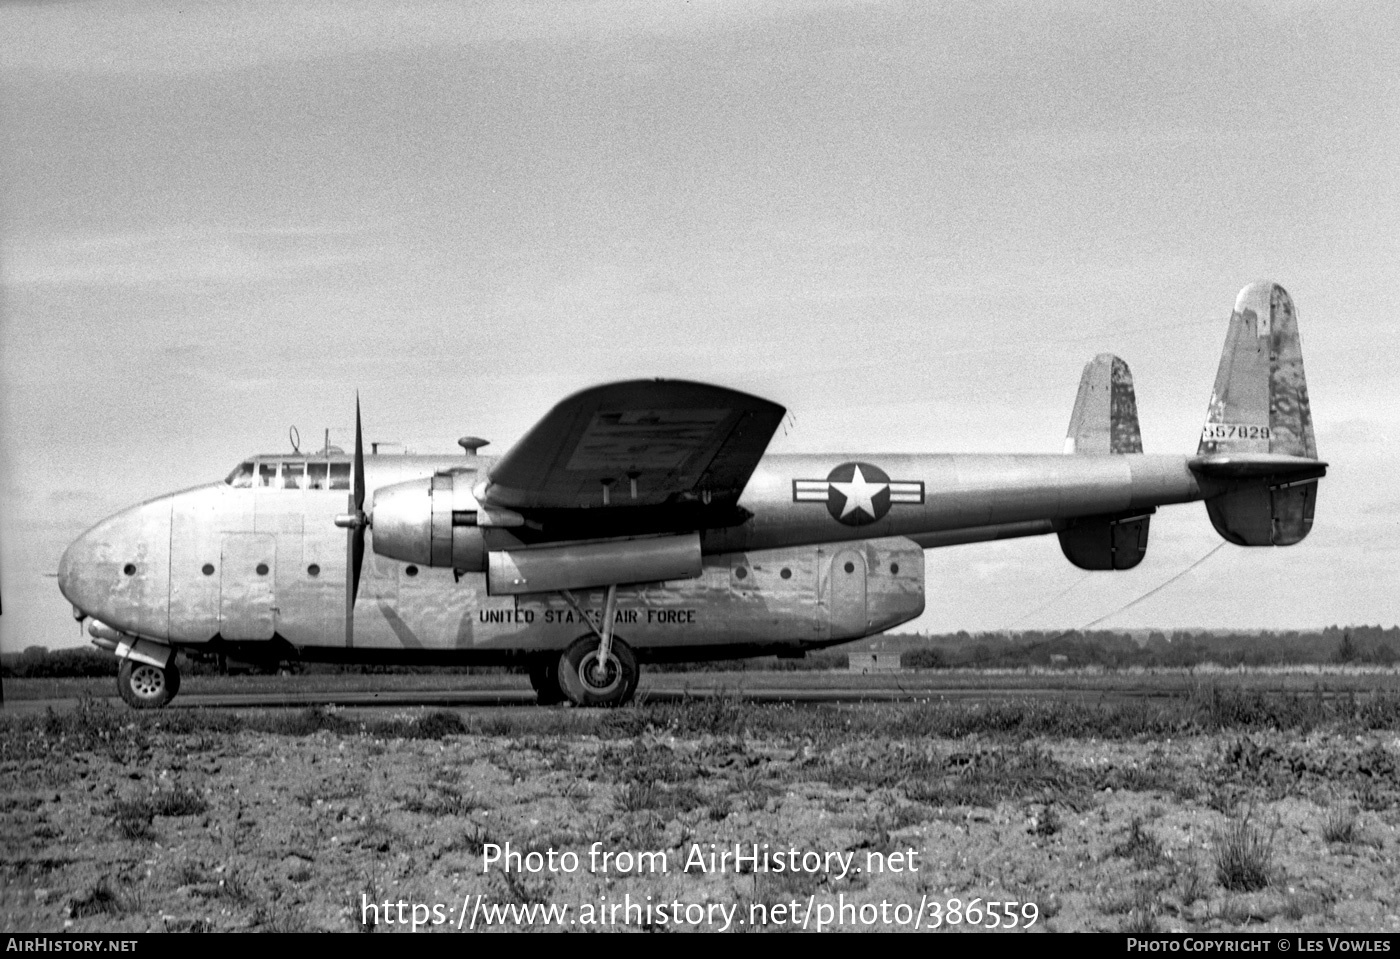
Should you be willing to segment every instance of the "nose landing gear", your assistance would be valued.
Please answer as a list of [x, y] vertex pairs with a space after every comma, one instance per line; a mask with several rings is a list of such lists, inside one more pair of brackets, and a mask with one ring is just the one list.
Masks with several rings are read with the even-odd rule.
[[132, 708], [147, 709], [164, 707], [178, 692], [180, 685], [180, 674], [173, 657], [163, 668], [131, 659], [123, 660], [118, 676], [118, 689], [122, 699]]

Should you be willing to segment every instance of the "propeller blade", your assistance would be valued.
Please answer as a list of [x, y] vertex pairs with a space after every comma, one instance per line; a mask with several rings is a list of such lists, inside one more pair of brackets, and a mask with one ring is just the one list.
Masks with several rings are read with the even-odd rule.
[[369, 522], [363, 511], [365, 496], [364, 464], [360, 405], [357, 392], [356, 407], [356, 423], [352, 487], [349, 497], [349, 509], [351, 521], [347, 529], [346, 638], [346, 648], [354, 647], [353, 625], [354, 607], [357, 598], [365, 547], [365, 529]]
[[355, 440], [353, 489], [354, 503], [353, 510], [358, 511], [362, 510], [365, 496], [364, 461], [359, 397], [357, 393], [356, 410], [356, 433]]

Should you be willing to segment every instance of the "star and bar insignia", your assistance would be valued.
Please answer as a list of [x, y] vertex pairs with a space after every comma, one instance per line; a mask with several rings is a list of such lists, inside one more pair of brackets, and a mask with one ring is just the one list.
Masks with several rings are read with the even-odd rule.
[[846, 525], [861, 526], [876, 522], [887, 514], [892, 504], [924, 504], [924, 484], [920, 481], [892, 481], [884, 471], [870, 463], [848, 462], [835, 467], [824, 480], [797, 479], [793, 481], [793, 502], [824, 502], [833, 518]]

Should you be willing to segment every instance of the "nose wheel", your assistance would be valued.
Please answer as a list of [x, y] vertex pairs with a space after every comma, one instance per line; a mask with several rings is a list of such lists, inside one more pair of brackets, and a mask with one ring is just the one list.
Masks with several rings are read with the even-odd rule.
[[118, 673], [118, 688], [121, 698], [132, 708], [147, 709], [163, 707], [179, 692], [180, 674], [172, 656], [171, 661], [163, 668], [129, 659], [123, 661]]

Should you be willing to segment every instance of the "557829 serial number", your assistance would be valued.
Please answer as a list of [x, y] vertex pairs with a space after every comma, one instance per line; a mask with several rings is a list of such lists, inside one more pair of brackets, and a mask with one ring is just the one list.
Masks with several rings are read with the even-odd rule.
[[1201, 438], [1206, 441], [1232, 439], [1258, 439], [1267, 440], [1272, 437], [1269, 425], [1260, 425], [1221, 423], [1207, 423], [1203, 429]]

